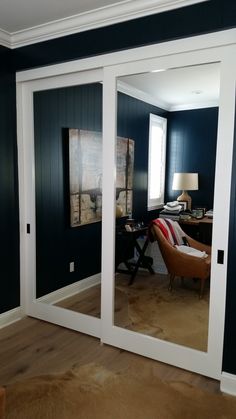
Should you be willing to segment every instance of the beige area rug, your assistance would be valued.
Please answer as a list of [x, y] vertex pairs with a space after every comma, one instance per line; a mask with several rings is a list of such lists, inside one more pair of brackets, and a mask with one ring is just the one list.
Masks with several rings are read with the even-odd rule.
[[185, 279], [183, 287], [180, 280], [176, 279], [174, 284], [174, 288], [171, 293], [168, 289], [169, 280], [167, 275], [149, 275], [143, 273], [138, 275], [132, 285], [128, 287], [128, 282], [127, 275], [120, 275], [116, 277], [115, 306], [115, 325], [175, 343], [203, 351], [207, 351], [208, 326], [209, 312], [209, 284], [205, 291], [203, 299], [199, 300], [199, 281], [195, 282], [191, 279]]
[[194, 419], [235, 419], [236, 405], [236, 398], [220, 394], [213, 394], [195, 388], [185, 383], [175, 381], [167, 383], [154, 376], [153, 369], [149, 368], [138, 370], [138, 364], [136, 371], [131, 369], [118, 373], [112, 372], [99, 365], [88, 364], [78, 369], [58, 375], [50, 375], [32, 378], [9, 386], [6, 390], [6, 419]]

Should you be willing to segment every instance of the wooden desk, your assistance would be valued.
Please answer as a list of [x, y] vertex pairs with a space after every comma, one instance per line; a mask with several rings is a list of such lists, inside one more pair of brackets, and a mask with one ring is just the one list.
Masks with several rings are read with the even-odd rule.
[[189, 220], [180, 220], [178, 221], [185, 233], [199, 241], [206, 244], [211, 245], [212, 239], [212, 231], [213, 219], [211, 218], [205, 217], [201, 219], [190, 218]]
[[[153, 261], [151, 257], [145, 256], [145, 252], [149, 243], [149, 239], [147, 235], [148, 227], [146, 226], [144, 227], [135, 228], [131, 231], [126, 231], [124, 227], [117, 229], [116, 234], [116, 272], [125, 273], [131, 275], [129, 285], [132, 284], [138, 271], [140, 267], [148, 270], [152, 275], [154, 272], [151, 265], [152, 265]], [[144, 244], [142, 249], [138, 242], [138, 238], [142, 236], [146, 237]], [[134, 249], [136, 249], [139, 258], [135, 261], [129, 261], [134, 255]], [[118, 266], [122, 261], [128, 269], [122, 269], [118, 268]]]

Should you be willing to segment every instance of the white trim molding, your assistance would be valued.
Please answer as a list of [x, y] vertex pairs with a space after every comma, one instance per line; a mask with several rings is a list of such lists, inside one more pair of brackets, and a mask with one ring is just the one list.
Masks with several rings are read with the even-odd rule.
[[65, 299], [77, 294], [90, 288], [100, 284], [101, 282], [101, 274], [97, 274], [87, 278], [81, 280], [50, 293], [37, 299], [37, 301], [46, 303], [50, 304], [54, 304]]
[[236, 375], [231, 374], [224, 372], [222, 372], [220, 386], [221, 391], [230, 395], [236, 396]]
[[11, 35], [10, 33], [5, 31], [1, 29], [0, 30], [0, 45], [8, 48], [12, 48]]
[[137, 99], [160, 108], [168, 111], [169, 110], [167, 104], [164, 102], [155, 98], [141, 90], [138, 89], [122, 81], [118, 80], [117, 83], [117, 90], [120, 92]]
[[9, 325], [23, 318], [25, 315], [24, 311], [22, 307], [18, 307], [3, 313], [1, 314], [0, 315], [0, 329]]
[[[53, 21], [40, 25], [10, 33], [5, 31], [0, 30], [0, 44], [11, 48], [15, 48], [65, 36], [76, 33], [82, 32], [93, 29], [107, 26], [146, 16], [192, 5], [198, 3], [209, 1], [210, 0], [125, 0], [120, 2], [65, 18]], [[2, 32], [4, 33], [4, 37], [2, 36]]]
[[215, 100], [198, 103], [184, 103], [180, 105], [176, 105], [170, 106], [167, 103], [148, 94], [143, 91], [136, 88], [122, 81], [118, 80], [117, 83], [117, 90], [120, 92], [137, 99], [149, 104], [160, 108], [169, 112], [188, 110], [208, 108], [215, 107], [219, 107], [219, 101]]

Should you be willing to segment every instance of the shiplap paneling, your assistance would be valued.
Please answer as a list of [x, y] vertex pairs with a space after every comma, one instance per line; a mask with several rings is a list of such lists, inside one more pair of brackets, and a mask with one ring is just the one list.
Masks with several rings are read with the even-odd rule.
[[15, 92], [15, 76], [10, 66], [10, 60], [9, 53], [6, 49], [1, 47], [0, 50], [0, 233], [1, 241], [0, 264], [0, 313], [13, 309], [20, 304], [19, 256], [19, 225], [18, 202], [17, 154], [16, 137], [16, 126], [15, 122], [16, 116], [16, 110], [15, 103], [16, 99]]
[[218, 108], [205, 108], [207, 109], [189, 110], [185, 111], [171, 112], [168, 119], [167, 165], [166, 174], [166, 200], [170, 201], [175, 199], [182, 192], [172, 191], [173, 176], [174, 172], [197, 172], [199, 175], [199, 191], [189, 191], [192, 198], [192, 205], [209, 209], [213, 208], [214, 189], [215, 167], [218, 117]]

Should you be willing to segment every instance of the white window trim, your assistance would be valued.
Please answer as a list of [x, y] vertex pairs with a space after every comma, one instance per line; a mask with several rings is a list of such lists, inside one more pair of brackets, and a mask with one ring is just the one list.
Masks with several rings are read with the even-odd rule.
[[[158, 115], [152, 114], [150, 112], [149, 125], [149, 146], [148, 169], [148, 192], [147, 203], [148, 211], [156, 209], [163, 207], [164, 203], [165, 180], [166, 155], [167, 130], [167, 118], [162, 117]], [[162, 189], [161, 193], [161, 197], [152, 199], [150, 198], [151, 178], [151, 163], [152, 147], [151, 136], [152, 128], [153, 124], [155, 124], [158, 123], [158, 125], [162, 124], [164, 140], [164, 145], [162, 149], [162, 159], [163, 165], [162, 163], [163, 178], [161, 188]]]

